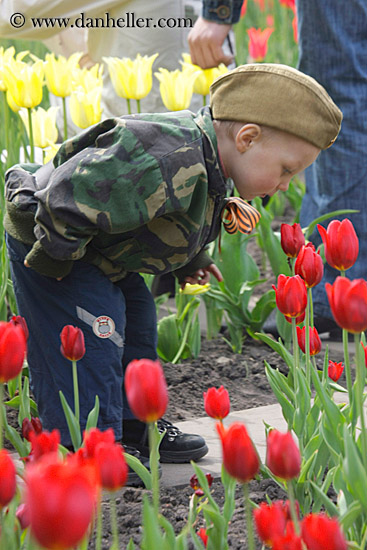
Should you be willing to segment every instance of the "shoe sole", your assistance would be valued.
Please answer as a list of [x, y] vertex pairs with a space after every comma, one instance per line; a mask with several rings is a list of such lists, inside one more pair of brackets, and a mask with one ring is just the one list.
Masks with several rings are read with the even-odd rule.
[[[188, 463], [191, 461], [198, 461], [208, 453], [208, 449], [207, 444], [201, 447], [192, 451], [173, 452], [161, 450], [159, 451], [160, 455], [160, 459], [159, 459], [161, 463]], [[142, 456], [149, 457], [149, 448], [145, 446], [140, 446], [135, 444], [136, 448], [141, 452]]]

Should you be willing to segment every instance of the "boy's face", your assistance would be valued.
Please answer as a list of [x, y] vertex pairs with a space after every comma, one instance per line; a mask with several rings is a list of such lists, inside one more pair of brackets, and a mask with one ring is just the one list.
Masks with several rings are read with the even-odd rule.
[[234, 142], [235, 147], [229, 153], [225, 167], [228, 174], [232, 179], [241, 197], [246, 200], [251, 200], [257, 196], [274, 195], [278, 190], [286, 191], [293, 176], [302, 171], [314, 162], [321, 150], [308, 142], [289, 133], [268, 128], [262, 128], [255, 124], [245, 124], [235, 133]]

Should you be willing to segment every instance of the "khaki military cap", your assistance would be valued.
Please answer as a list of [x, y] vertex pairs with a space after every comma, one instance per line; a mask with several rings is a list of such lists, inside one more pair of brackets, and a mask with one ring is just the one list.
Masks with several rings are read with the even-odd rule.
[[342, 119], [342, 113], [322, 86], [314, 79], [293, 68], [280, 64], [255, 63], [240, 66], [216, 79], [210, 87], [210, 105], [214, 119], [235, 121], [260, 124], [291, 133], [311, 143], [321, 149], [325, 149], [334, 143], [339, 133]]

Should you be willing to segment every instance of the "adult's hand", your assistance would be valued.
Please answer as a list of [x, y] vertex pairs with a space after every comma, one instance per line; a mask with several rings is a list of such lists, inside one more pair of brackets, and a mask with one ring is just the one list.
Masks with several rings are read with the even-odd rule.
[[227, 24], [222, 24], [210, 21], [203, 18], [199, 17], [189, 34], [188, 39], [192, 64], [196, 64], [205, 69], [218, 66], [221, 63], [228, 65], [233, 61], [233, 56], [225, 54], [222, 47], [225, 40], [231, 29], [231, 25]]
[[223, 276], [217, 266], [213, 263], [208, 266], [209, 267], [199, 269], [191, 276], [185, 277], [184, 281], [181, 285], [182, 290], [184, 288], [186, 283], [191, 284], [198, 284], [203, 285], [208, 283], [210, 279], [210, 275], [213, 275], [219, 282], [223, 280]]

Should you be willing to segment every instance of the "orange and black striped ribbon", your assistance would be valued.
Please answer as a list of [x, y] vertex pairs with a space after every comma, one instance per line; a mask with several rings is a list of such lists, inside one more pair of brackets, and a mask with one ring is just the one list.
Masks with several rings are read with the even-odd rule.
[[221, 216], [225, 231], [230, 234], [234, 234], [238, 232], [249, 234], [255, 227], [259, 221], [261, 216], [258, 210], [257, 210], [251, 205], [239, 197], [235, 197], [231, 198], [228, 198], [222, 211]]

